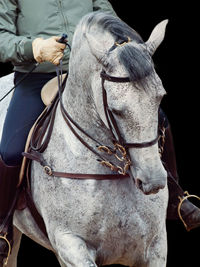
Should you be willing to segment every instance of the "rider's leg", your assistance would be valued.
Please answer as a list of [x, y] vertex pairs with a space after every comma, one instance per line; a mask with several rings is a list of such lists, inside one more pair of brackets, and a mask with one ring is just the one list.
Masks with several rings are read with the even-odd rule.
[[[57, 74], [50, 74], [32, 73], [21, 83], [16, 88], [13, 95], [9, 106], [4, 125], [0, 147], [0, 153], [3, 159], [6, 164], [11, 166], [20, 165], [22, 160], [22, 156], [21, 154], [24, 149], [26, 138], [28, 134], [30, 129], [37, 118], [44, 109], [44, 105], [40, 97], [41, 89], [46, 82]], [[25, 74], [19, 73], [15, 73], [15, 82], [18, 82]]]
[[[16, 187], [18, 180], [18, 176], [22, 158], [21, 154], [24, 149], [26, 140], [28, 133], [34, 122], [43, 110], [44, 106], [40, 96], [41, 89], [45, 83], [55, 76], [55, 74], [39, 74], [33, 73], [28, 76], [15, 90], [9, 106], [4, 125], [0, 147], [0, 153], [1, 157], [0, 164], [0, 237], [0, 259], [2, 261], [3, 255], [7, 255], [9, 247], [8, 242], [12, 243], [12, 215], [14, 213], [9, 210], [15, 198], [16, 192]], [[5, 221], [5, 219], [10, 212], [9, 220], [6, 220], [6, 226], [4, 228], [8, 232], [7, 236], [7, 240], [3, 238], [5, 234], [1, 229]], [[15, 83], [25, 75], [18, 72], [15, 76]]]
[[[169, 219], [177, 219], [180, 217], [178, 213], [178, 208], [180, 208], [180, 213], [185, 224], [186, 229], [189, 230], [196, 228], [200, 226], [200, 209], [198, 208], [194, 205], [187, 199], [184, 200], [180, 206], [179, 207], [180, 201], [181, 198], [182, 200], [185, 196], [184, 192], [178, 183], [179, 177], [178, 179], [176, 160], [175, 152], [173, 143], [173, 139], [171, 129], [169, 123], [168, 124], [165, 131], [165, 140], [164, 147], [162, 155], [162, 158], [161, 158], [165, 165], [168, 172], [168, 177], [169, 199], [167, 217]], [[160, 115], [163, 116], [163, 114]]]
[[15, 204], [16, 198], [15, 200], [16, 195], [18, 178], [20, 169], [20, 166], [7, 166], [2, 160], [0, 156], [0, 267], [1, 265], [1, 261], [8, 256], [11, 244], [12, 236], [12, 221], [13, 209]]

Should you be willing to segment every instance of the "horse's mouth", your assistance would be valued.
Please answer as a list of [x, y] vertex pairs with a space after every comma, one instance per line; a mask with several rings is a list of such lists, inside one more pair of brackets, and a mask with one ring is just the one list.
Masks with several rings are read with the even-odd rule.
[[143, 193], [142, 182], [140, 179], [136, 179], [135, 182], [136, 183], [136, 187], [142, 191]]

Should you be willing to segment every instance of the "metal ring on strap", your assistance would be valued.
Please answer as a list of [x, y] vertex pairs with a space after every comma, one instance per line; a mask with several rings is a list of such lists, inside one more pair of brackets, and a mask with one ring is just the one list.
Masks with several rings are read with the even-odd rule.
[[190, 195], [187, 190], [186, 192], [185, 190], [184, 195], [186, 196], [182, 197], [179, 196], [178, 198], [180, 199], [180, 202], [178, 206], [178, 214], [185, 227], [187, 231], [189, 231], [192, 229], [189, 229], [183, 218], [181, 214], [181, 207], [183, 202], [189, 198], [193, 198], [192, 197], [197, 199], [200, 200], [200, 197], [199, 197], [195, 195]]

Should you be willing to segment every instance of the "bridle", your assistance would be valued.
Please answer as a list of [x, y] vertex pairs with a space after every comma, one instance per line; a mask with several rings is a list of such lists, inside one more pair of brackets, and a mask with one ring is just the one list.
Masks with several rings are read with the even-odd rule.
[[[130, 176], [130, 167], [131, 163], [128, 149], [131, 148], [139, 148], [138, 149], [152, 146], [158, 142], [159, 136], [158, 134], [154, 140], [138, 143], [126, 143], [122, 136], [114, 116], [108, 105], [106, 89], [104, 85], [106, 81], [117, 83], [124, 83], [131, 82], [129, 77], [114, 77], [107, 74], [105, 70], [102, 70], [100, 74], [102, 90], [103, 105], [106, 119], [112, 138], [113, 147], [106, 146], [88, 133], [75, 121], [71, 117], [64, 106], [62, 98], [67, 78], [67, 76], [62, 82], [62, 60], [56, 69], [58, 82], [59, 95], [53, 108], [53, 112], [50, 113], [51, 118], [49, 119], [50, 123], [47, 131], [47, 125], [43, 130], [43, 125], [38, 125], [34, 131], [35, 135], [32, 136], [31, 141], [31, 145], [28, 153], [23, 153], [24, 156], [30, 159], [38, 161], [42, 165], [44, 170], [48, 175], [57, 177], [81, 179], [112, 179], [125, 178]], [[80, 142], [96, 156], [101, 165], [108, 167], [115, 174], [88, 174], [56, 172], [48, 165], [44, 159], [42, 154], [46, 148], [50, 139], [53, 127], [56, 109], [59, 101], [62, 115], [66, 123], [71, 131]], [[96, 144], [95, 148], [85, 141], [83, 137], [84, 135], [90, 139]], [[41, 138], [38, 135], [37, 127], [39, 130]], [[46, 136], [45, 141], [41, 142], [44, 136]], [[39, 146], [35, 140], [40, 140]], [[123, 42], [120, 46], [124, 45], [127, 42]], [[115, 43], [115, 47], [120, 44]], [[112, 159], [108, 161], [108, 157]], [[119, 164], [115, 162], [119, 162]]]
[[[123, 175], [127, 175], [126, 174], [131, 164], [128, 154], [128, 148], [143, 148], [147, 147], [152, 146], [158, 142], [159, 135], [156, 136], [156, 138], [150, 141], [139, 143], [126, 143], [121, 134], [118, 126], [113, 114], [108, 105], [107, 96], [106, 90], [104, 84], [106, 80], [110, 82], [121, 83], [125, 83], [130, 82], [130, 77], [114, 77], [107, 74], [105, 70], [102, 70], [100, 74], [101, 79], [102, 91], [103, 104], [105, 115], [112, 137], [112, 141], [114, 148], [103, 145], [97, 140], [92, 136], [87, 133], [84, 129], [73, 120], [65, 108], [63, 104], [62, 97], [62, 87], [61, 82], [59, 77], [63, 77], [57, 73], [58, 79], [59, 88], [60, 96], [60, 104], [61, 112], [66, 123], [75, 136], [79, 139], [79, 141], [98, 157], [98, 161], [103, 165], [109, 167], [111, 170]], [[75, 130], [72, 124], [80, 131], [85, 135], [98, 144], [98, 152], [85, 141]], [[122, 167], [115, 164], [109, 160], [105, 159], [99, 151], [107, 153], [110, 156], [114, 155], [117, 160], [123, 165]]]

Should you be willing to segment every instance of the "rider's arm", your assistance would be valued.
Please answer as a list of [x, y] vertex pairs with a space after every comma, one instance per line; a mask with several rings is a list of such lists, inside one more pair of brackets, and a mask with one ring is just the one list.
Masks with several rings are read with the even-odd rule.
[[34, 59], [32, 49], [32, 41], [31, 39], [24, 36], [17, 36], [17, 30], [16, 26], [17, 22], [17, 2], [19, 1], [13, 0], [1, 0], [0, 3], [0, 61], [2, 62], [6, 62], [11, 61], [16, 63], [20, 63], [26, 61], [33, 61]]

